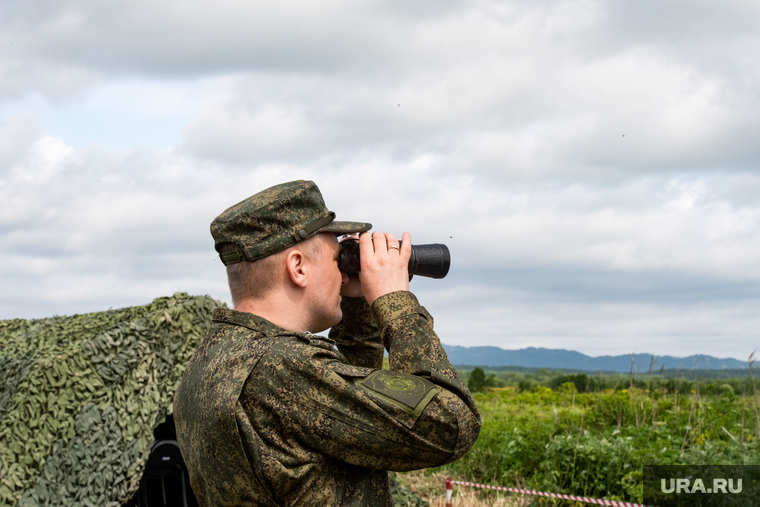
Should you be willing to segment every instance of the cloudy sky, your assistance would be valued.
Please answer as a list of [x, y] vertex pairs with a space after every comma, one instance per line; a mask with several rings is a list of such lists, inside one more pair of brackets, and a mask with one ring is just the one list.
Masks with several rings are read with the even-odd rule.
[[338, 218], [373, 222], [377, 231], [410, 232], [415, 243], [444, 242], [452, 249], [452, 270], [445, 280], [414, 279], [412, 289], [436, 319], [438, 335], [448, 344], [564, 348], [592, 355], [638, 353], [685, 355], [700, 353], [745, 359], [760, 343], [760, 4], [746, 0], [537, 1], [475, 0], [245, 2], [238, 0], [39, 1], [3, 3], [0, 17], [0, 319], [73, 314], [141, 304], [179, 290], [229, 301], [223, 268], [214, 251], [207, 225], [223, 209], [273, 184], [300, 178], [315, 180]]

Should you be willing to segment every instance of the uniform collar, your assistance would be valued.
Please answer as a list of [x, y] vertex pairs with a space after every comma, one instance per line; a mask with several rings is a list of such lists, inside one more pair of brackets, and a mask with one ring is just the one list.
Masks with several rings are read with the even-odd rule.
[[336, 343], [332, 339], [307, 332], [298, 332], [287, 330], [260, 316], [250, 313], [233, 310], [226, 308], [215, 308], [211, 321], [244, 327], [256, 332], [263, 334], [267, 337], [272, 336], [293, 336], [305, 338], [311, 343], [316, 339], [333, 345]]
[[287, 330], [279, 326], [260, 316], [250, 313], [233, 310], [226, 308], [215, 308], [211, 321], [244, 327], [265, 335], [266, 336], [280, 336], [284, 335], [303, 336], [307, 336], [307, 334]]

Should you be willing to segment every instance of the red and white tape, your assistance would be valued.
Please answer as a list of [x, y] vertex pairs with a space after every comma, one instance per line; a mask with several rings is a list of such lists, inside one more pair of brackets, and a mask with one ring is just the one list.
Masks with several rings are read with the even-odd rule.
[[516, 488], [488, 485], [462, 481], [455, 481], [450, 478], [446, 479], [446, 507], [452, 507], [452, 486], [455, 484], [473, 487], [533, 495], [570, 500], [579, 502], [618, 507], [650, 507], [644, 505], [632, 503], [570, 495], [545, 492]]

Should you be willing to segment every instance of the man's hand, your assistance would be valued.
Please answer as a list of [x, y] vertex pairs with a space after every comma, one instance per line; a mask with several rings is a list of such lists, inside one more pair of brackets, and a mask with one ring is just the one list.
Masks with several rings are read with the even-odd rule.
[[409, 291], [409, 284], [408, 265], [411, 254], [411, 235], [406, 231], [402, 237], [402, 244], [399, 248], [399, 242], [393, 234], [387, 233], [373, 232], [375, 233], [362, 233], [359, 238], [361, 271], [359, 275], [361, 283], [361, 288], [369, 306], [380, 296], [397, 291]]

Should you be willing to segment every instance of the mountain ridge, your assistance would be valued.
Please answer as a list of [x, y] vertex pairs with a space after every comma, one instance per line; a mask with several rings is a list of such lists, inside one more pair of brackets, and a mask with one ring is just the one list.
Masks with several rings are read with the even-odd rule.
[[[627, 372], [631, 370], [631, 354], [613, 356], [609, 355], [594, 357], [575, 351], [564, 349], [551, 349], [531, 347], [514, 350], [508, 350], [493, 346], [466, 347], [442, 344], [450, 360], [453, 365], [502, 366], [516, 366], [536, 368], [557, 368], [596, 371], [606, 371]], [[696, 354], [687, 357], [661, 356], [655, 355], [652, 371], [659, 371], [661, 367], [668, 369], [732, 369], [747, 369], [748, 362], [730, 358], [718, 358], [703, 354]], [[644, 373], [649, 371], [652, 354], [643, 353], [634, 355], [633, 371]]]

